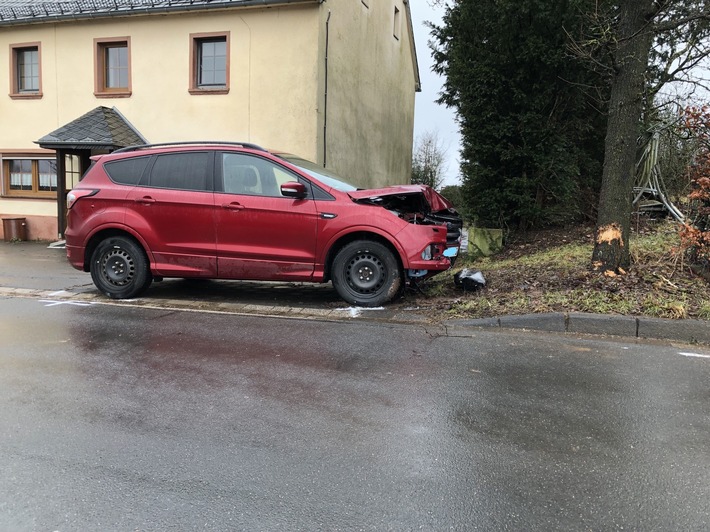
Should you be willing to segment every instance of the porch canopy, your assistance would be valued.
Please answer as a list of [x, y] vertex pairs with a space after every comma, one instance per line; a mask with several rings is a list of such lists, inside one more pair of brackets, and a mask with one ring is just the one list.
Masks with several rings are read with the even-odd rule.
[[61, 238], [66, 228], [66, 172], [65, 161], [67, 155], [77, 155], [80, 162], [80, 175], [84, 174], [90, 164], [91, 155], [110, 152], [123, 147], [149, 143], [132, 124], [115, 108], [109, 108], [100, 106], [35, 141], [41, 148], [56, 150], [58, 231]]

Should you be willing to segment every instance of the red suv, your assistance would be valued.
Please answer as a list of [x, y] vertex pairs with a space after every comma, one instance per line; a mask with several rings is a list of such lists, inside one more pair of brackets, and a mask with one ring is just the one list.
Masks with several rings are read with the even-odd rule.
[[398, 295], [405, 282], [423, 279], [450, 268], [459, 248], [461, 219], [449, 202], [430, 187], [417, 185], [394, 186], [375, 190], [358, 190], [317, 165], [294, 156], [269, 152], [253, 144], [208, 142], [134, 146], [93, 158], [93, 163], [77, 187], [68, 194], [68, 227], [65, 235], [68, 261], [77, 269], [90, 272], [99, 291], [112, 298], [132, 298], [144, 292], [153, 281], [169, 277], [314, 282], [331, 281], [341, 297], [352, 305], [379, 306]]

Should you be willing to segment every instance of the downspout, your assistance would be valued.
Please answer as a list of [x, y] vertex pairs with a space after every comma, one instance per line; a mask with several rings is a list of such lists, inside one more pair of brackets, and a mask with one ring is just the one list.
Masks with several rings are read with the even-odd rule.
[[323, 166], [325, 169], [327, 162], [327, 135], [328, 103], [328, 66], [329, 44], [329, 25], [331, 16], [331, 12], [329, 9], [326, 21], [325, 55], [324, 91], [324, 109], [323, 132]]

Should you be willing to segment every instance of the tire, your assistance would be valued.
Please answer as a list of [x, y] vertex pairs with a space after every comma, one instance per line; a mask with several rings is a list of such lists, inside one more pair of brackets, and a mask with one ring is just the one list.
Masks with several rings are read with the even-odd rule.
[[142, 293], [150, 286], [152, 279], [149, 269], [147, 257], [143, 249], [131, 238], [119, 236], [104, 239], [97, 247], [92, 255], [90, 271], [94, 283], [100, 292], [113, 299], [123, 299], [136, 297]]
[[346, 245], [336, 254], [332, 267], [332, 279], [333, 285], [342, 299], [351, 304], [369, 307], [379, 306], [392, 300], [399, 294], [402, 286], [402, 277], [400, 265], [394, 254], [385, 245], [369, 240], [357, 240]]

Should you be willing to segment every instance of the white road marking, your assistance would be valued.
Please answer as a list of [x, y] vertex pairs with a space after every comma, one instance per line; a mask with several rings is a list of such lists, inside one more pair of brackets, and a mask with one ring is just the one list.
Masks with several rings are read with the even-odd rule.
[[363, 311], [374, 311], [385, 310], [384, 307], [350, 307], [348, 308], [337, 308], [336, 311], [344, 311], [349, 313], [350, 317], [354, 317], [353, 318], [361, 316]]
[[58, 290], [60, 291], [53, 292], [47, 295], [51, 296], [49, 297], [54, 297], [60, 295], [66, 294], [70, 293], [64, 290]]
[[677, 353], [682, 356], [688, 357], [703, 358], [710, 358], [710, 355], [698, 354], [699, 353], [682, 352]]
[[65, 301], [41, 300], [40, 299], [40, 303], [44, 303], [45, 307], [49, 307], [61, 305], [86, 306], [90, 306], [93, 305], [93, 302]]

